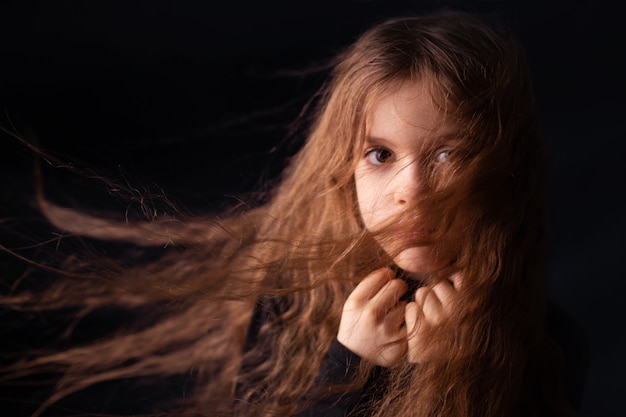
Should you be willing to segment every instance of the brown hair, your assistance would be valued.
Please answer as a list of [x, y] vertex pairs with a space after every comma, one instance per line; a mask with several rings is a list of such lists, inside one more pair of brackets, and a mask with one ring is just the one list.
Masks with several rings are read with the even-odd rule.
[[[330, 79], [319, 95], [306, 143], [290, 161], [279, 185], [262, 205], [219, 216], [167, 218], [141, 223], [105, 219], [39, 200], [48, 219], [66, 234], [131, 242], [141, 247], [171, 245], [170, 250], [146, 262], [72, 257], [49, 269], [66, 278], [40, 293], [20, 293], [2, 298], [6, 305], [35, 308], [121, 306], [133, 308], [166, 301], [162, 319], [94, 343], [20, 361], [11, 366], [13, 377], [36, 370], [60, 370], [64, 375], [47, 405], [64, 395], [103, 380], [134, 376], [160, 376], [197, 370], [198, 379], [192, 412], [231, 415], [233, 406], [243, 415], [290, 415], [297, 411], [302, 394], [309, 390], [337, 330], [343, 302], [359, 280], [378, 267], [389, 265], [393, 256], [383, 253], [376, 241], [362, 226], [354, 193], [354, 167], [364, 139], [369, 112], [378, 99], [407, 81], [426, 81], [442, 113], [461, 127], [462, 145], [454, 159], [455, 181], [435, 188], [417, 204], [418, 212], [444, 224], [463, 207], [463, 227], [458, 239], [461, 250], [450, 269], [463, 271], [464, 284], [457, 314], [442, 331], [432, 335], [434, 354], [426, 366], [400, 365], [390, 370], [384, 393], [367, 404], [372, 416], [493, 416], [536, 415], [542, 411], [537, 399], [543, 394], [560, 406], [561, 397], [538, 393], [538, 386], [553, 384], [552, 347], [544, 328], [544, 290], [549, 239], [547, 219], [547, 171], [544, 149], [539, 136], [529, 72], [517, 43], [469, 14], [447, 11], [424, 16], [391, 19], [371, 28], [339, 57]], [[258, 347], [242, 353], [245, 330], [257, 298], [265, 294], [280, 296], [280, 312], [260, 328], [260, 335], [274, 340], [270, 353]], [[243, 388], [235, 402], [233, 396], [236, 382]], [[450, 270], [433, 275], [430, 286]]]

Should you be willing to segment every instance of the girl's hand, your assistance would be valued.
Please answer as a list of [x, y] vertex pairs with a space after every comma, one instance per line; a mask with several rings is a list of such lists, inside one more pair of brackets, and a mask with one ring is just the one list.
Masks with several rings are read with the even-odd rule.
[[422, 287], [417, 290], [415, 294], [415, 302], [410, 302], [406, 304], [405, 311], [405, 319], [408, 336], [408, 362], [419, 363], [428, 360], [429, 354], [429, 349], [435, 349], [426, 336], [446, 320], [453, 314], [455, 301], [461, 280], [459, 274], [455, 274], [448, 280], [444, 280], [438, 283], [433, 288]]
[[[402, 279], [394, 279], [394, 272], [390, 269], [384, 268], [373, 272], [360, 282], [347, 299], [344, 305], [337, 338], [339, 342], [354, 353], [367, 360], [381, 366], [390, 367], [406, 354], [406, 343], [399, 343], [406, 338], [406, 328], [404, 324], [405, 308], [406, 302], [401, 302], [400, 298], [408, 289], [407, 285]], [[398, 342], [387, 346], [391, 342]]]

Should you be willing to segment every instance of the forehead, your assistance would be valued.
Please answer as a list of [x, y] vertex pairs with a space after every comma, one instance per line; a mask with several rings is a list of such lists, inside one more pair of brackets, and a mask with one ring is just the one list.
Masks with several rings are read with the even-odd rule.
[[366, 124], [367, 137], [393, 139], [412, 138], [417, 139], [432, 136], [446, 135], [456, 131], [456, 124], [448, 117], [448, 113], [445, 108], [437, 98], [439, 94], [432, 92], [437, 90], [427, 80], [407, 81], [388, 91], [372, 102]]

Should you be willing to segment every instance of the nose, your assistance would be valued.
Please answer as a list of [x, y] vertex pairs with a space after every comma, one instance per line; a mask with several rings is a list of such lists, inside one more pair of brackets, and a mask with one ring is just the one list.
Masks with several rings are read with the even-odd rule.
[[393, 193], [395, 202], [402, 205], [411, 202], [418, 197], [422, 187], [420, 176], [420, 169], [417, 161], [411, 161], [411, 162], [403, 164], [395, 173], [392, 180], [393, 184]]

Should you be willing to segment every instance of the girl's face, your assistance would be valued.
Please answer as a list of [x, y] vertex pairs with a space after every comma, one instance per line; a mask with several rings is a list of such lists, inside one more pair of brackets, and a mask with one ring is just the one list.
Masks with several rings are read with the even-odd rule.
[[[433, 102], [429, 91], [423, 82], [406, 82], [376, 103], [368, 120], [365, 142], [356, 167], [355, 181], [358, 204], [365, 227], [373, 232], [381, 229], [384, 224], [388, 227], [390, 221], [411, 206], [428, 187], [426, 179], [426, 165], [430, 165], [430, 170], [437, 176], [445, 175], [450, 155], [459, 141], [456, 126], [445, 122], [442, 114]], [[432, 226], [417, 222], [414, 226], [393, 231], [402, 245], [416, 243], [402, 251], [393, 259], [397, 266], [409, 272], [424, 273], [436, 271], [450, 263], [456, 253], [443, 253], [440, 246], [426, 245], [417, 242], [428, 236]], [[381, 242], [382, 248], [390, 254], [392, 248]], [[450, 248], [455, 245], [443, 245]], [[456, 252], [451, 248], [447, 252]]]

